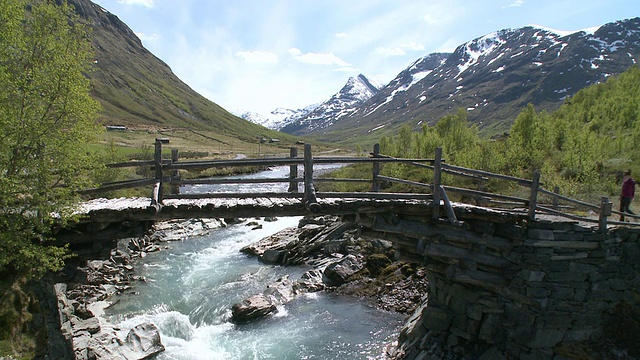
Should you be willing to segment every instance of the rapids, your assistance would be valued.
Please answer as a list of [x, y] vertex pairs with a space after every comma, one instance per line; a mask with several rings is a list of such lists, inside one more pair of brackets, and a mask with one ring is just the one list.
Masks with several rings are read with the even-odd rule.
[[[145, 277], [147, 281], [138, 283], [130, 291], [110, 299], [113, 304], [105, 312], [105, 319], [124, 334], [132, 327], [145, 320], [153, 322], [160, 330], [162, 342], [167, 349], [156, 358], [161, 359], [383, 359], [384, 347], [394, 340], [405, 316], [374, 309], [362, 300], [339, 296], [325, 292], [307, 294], [279, 308], [275, 314], [251, 323], [237, 324], [230, 322], [230, 310], [232, 305], [251, 295], [262, 292], [268, 284], [287, 274], [292, 279], [298, 279], [307, 269], [303, 267], [285, 267], [262, 264], [257, 259], [240, 253], [239, 249], [287, 227], [296, 226], [301, 217], [288, 217], [272, 221], [256, 220], [263, 226], [260, 230], [242, 223], [214, 230], [208, 235], [167, 243], [169, 249], [151, 253], [134, 264], [137, 274]], [[289, 167], [241, 177], [285, 177]], [[221, 191], [239, 191], [226, 185], [224, 189], [203, 186], [184, 188], [182, 192]], [[277, 183], [258, 190], [253, 184], [251, 191], [273, 191], [273, 186], [287, 186]]]

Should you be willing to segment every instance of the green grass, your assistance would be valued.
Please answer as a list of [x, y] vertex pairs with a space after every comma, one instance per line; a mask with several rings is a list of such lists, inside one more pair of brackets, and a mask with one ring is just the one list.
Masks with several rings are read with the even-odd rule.
[[[123, 131], [107, 131], [101, 134], [99, 141], [90, 146], [90, 150], [107, 155], [102, 156], [105, 164], [134, 160], [151, 160], [154, 156], [156, 138], [169, 138], [169, 144], [163, 144], [163, 158], [167, 159], [171, 157], [171, 149], [178, 149], [179, 161], [194, 161], [208, 159], [233, 159], [239, 157], [255, 158], [260, 157], [288, 157], [290, 153], [290, 148], [294, 146], [298, 148], [298, 156], [302, 157], [304, 153], [303, 146], [287, 139], [272, 143], [260, 143], [258, 139], [246, 141], [236, 137], [211, 131], [187, 129], [153, 130], [141, 128], [136, 128]], [[154, 177], [151, 167], [146, 167], [131, 167], [100, 170], [95, 176], [93, 180], [96, 185], [117, 181], [130, 180]], [[241, 168], [215, 168], [198, 171], [180, 171], [180, 176], [186, 179], [203, 178], [252, 172], [263, 170], [257, 167], [245, 167]], [[340, 156], [351, 155], [352, 151], [320, 143], [316, 143], [311, 145], [315, 156]], [[152, 188], [139, 188], [103, 193], [94, 196], [105, 197], [116, 197], [149, 196]]]
[[[134, 129], [125, 131], [113, 131], [105, 132], [98, 143], [92, 145], [92, 149], [96, 150], [101, 149], [106, 151], [113, 143], [117, 156], [128, 157], [135, 155], [146, 154], [152, 158], [154, 151], [155, 138], [169, 138], [169, 144], [163, 144], [163, 155], [167, 156], [171, 155], [171, 149], [178, 149], [179, 153], [198, 152], [207, 152], [211, 158], [233, 158], [240, 154], [250, 157], [265, 156], [288, 156], [290, 147], [296, 145], [293, 140], [284, 140], [278, 143], [269, 143], [259, 144], [259, 139], [251, 140], [245, 140], [229, 135], [221, 135], [215, 132], [186, 129], [177, 129], [161, 131], [153, 131], [142, 129]], [[322, 150], [331, 149], [327, 145], [320, 145], [317, 149]]]
[[0, 340], [0, 357], [7, 357], [8, 359], [23, 360], [29, 360], [35, 357], [34, 347], [35, 349], [35, 340], [28, 335], [23, 333], [18, 345], [16, 342], [12, 342], [8, 340]]

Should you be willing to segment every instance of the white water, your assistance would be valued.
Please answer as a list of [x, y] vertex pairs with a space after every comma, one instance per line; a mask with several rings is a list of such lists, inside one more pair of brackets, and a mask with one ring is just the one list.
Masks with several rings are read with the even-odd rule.
[[[255, 231], [244, 223], [213, 231], [210, 235], [169, 243], [170, 249], [150, 254], [135, 264], [138, 274], [146, 277], [149, 281], [134, 285], [135, 294], [128, 293], [111, 300], [118, 302], [105, 311], [109, 321], [119, 327], [123, 335], [131, 328], [143, 321], [151, 321], [160, 329], [162, 342], [167, 349], [157, 359], [375, 359], [383, 357], [384, 346], [393, 341], [405, 316], [377, 310], [363, 300], [337, 296], [324, 292], [308, 294], [280, 307], [277, 313], [248, 324], [234, 324], [229, 321], [231, 306], [254, 294], [262, 292], [269, 284], [285, 274], [296, 280], [306, 269], [302, 267], [284, 267], [261, 264], [256, 258], [240, 253], [239, 249], [287, 227], [296, 226], [299, 218], [281, 218], [274, 222], [259, 221], [264, 227]], [[288, 168], [266, 174], [272, 177], [282, 177]], [[184, 190], [196, 192], [212, 190], [199, 187]], [[256, 178], [265, 174], [243, 175]], [[251, 191], [273, 191], [255, 188]]]

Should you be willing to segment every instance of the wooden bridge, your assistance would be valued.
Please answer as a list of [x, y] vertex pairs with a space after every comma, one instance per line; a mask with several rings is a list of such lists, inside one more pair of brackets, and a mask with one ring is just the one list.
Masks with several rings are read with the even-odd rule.
[[[445, 338], [448, 346], [458, 348], [467, 341], [480, 347], [464, 349], [470, 353], [481, 349], [510, 349], [515, 358], [547, 358], [557, 344], [593, 339], [600, 335], [612, 308], [623, 301], [635, 304], [640, 286], [640, 231], [636, 222], [622, 222], [609, 219], [613, 215], [621, 215], [604, 196], [598, 205], [575, 200], [544, 188], [537, 173], [529, 180], [451, 165], [444, 161], [441, 149], [437, 149], [433, 159], [400, 159], [382, 155], [376, 145], [370, 157], [313, 157], [310, 144], [304, 145], [304, 157], [298, 157], [296, 148], [291, 148], [290, 157], [182, 162], [173, 150], [171, 160], [162, 160], [162, 146], [168, 140], [156, 139], [155, 161], [119, 163], [110, 166], [151, 166], [155, 171], [154, 178], [107, 184], [88, 193], [142, 186], [152, 187], [150, 198], [120, 199], [96, 199], [86, 202], [81, 209], [85, 234], [66, 237], [70, 243], [122, 235], [122, 227], [145, 231], [144, 225], [156, 220], [184, 218], [222, 218], [338, 214], [358, 224], [361, 236], [392, 241], [398, 258], [425, 264], [429, 281], [429, 299], [400, 334], [401, 350], [411, 358], [426, 358], [428, 350], [419, 346], [429, 337]], [[288, 177], [252, 179], [234, 178], [181, 179], [178, 170], [239, 166], [289, 166]], [[179, 186], [203, 184], [262, 184], [283, 183], [286, 190], [270, 192], [179, 194]], [[319, 164], [371, 164], [371, 177], [367, 179], [346, 179], [315, 177], [314, 172]], [[388, 164], [401, 164], [423, 169], [429, 182], [419, 182], [383, 175], [381, 168]], [[316, 184], [323, 182], [365, 182], [368, 192], [316, 192]], [[489, 179], [520, 185], [528, 196], [524, 197], [481, 191]], [[394, 193], [381, 191], [383, 183], [399, 183], [416, 188], [416, 192]], [[447, 185], [454, 180], [468, 187]], [[576, 210], [587, 211], [591, 216], [580, 216]], [[166, 186], [171, 188], [170, 194], [163, 194]], [[462, 200], [453, 203], [449, 196]], [[634, 220], [639, 216], [623, 214]], [[300, 167], [304, 176], [297, 176]]]
[[[171, 159], [162, 159], [162, 146], [170, 141], [159, 137], [155, 143], [154, 161], [134, 161], [107, 165], [112, 168], [129, 167], [149, 167], [156, 175], [152, 178], [103, 184], [99, 188], [84, 190], [84, 194], [97, 194], [105, 191], [139, 187], [150, 188], [151, 198], [95, 199], [84, 203], [80, 210], [84, 215], [80, 226], [90, 224], [91, 232], [104, 229], [111, 223], [138, 222], [186, 218], [234, 218], [315, 215], [352, 215], [360, 213], [407, 213], [456, 224], [460, 213], [474, 212], [493, 219], [499, 217], [514, 223], [545, 217], [556, 217], [593, 224], [597, 228], [606, 229], [608, 224], [634, 226], [635, 222], [628, 223], [611, 220], [609, 216], [622, 214], [612, 208], [612, 203], [604, 196], [599, 204], [591, 204], [560, 195], [558, 189], [551, 191], [542, 186], [537, 172], [531, 180], [450, 165], [444, 161], [441, 149], [437, 149], [433, 159], [411, 159], [390, 157], [380, 153], [379, 146], [375, 145], [370, 157], [313, 157], [311, 144], [304, 144], [304, 156], [299, 158], [296, 147], [291, 148], [289, 157], [226, 160], [180, 161], [177, 150], [173, 149]], [[266, 168], [281, 166], [290, 167], [288, 176], [280, 178], [243, 178], [215, 177], [200, 179], [182, 179], [178, 170], [200, 170], [212, 168], [250, 167]], [[283, 183], [282, 191], [264, 192], [238, 192], [180, 193], [180, 185], [213, 185], [236, 184], [261, 185]], [[313, 176], [318, 167], [330, 164], [371, 164], [371, 178], [330, 178]], [[425, 177], [433, 180], [428, 183], [419, 182], [382, 175], [381, 168], [388, 164], [401, 164], [425, 170]], [[490, 180], [514, 183], [524, 188], [528, 194], [527, 198], [481, 191], [485, 183]], [[316, 184], [323, 182], [365, 183], [369, 191], [359, 192], [328, 192], [316, 191]], [[393, 193], [381, 191], [382, 183], [399, 183], [415, 189], [415, 192]], [[592, 216], [580, 216], [571, 211], [576, 209], [589, 210]], [[444, 179], [461, 184], [471, 184], [466, 188], [446, 185]], [[451, 202], [448, 193], [472, 203]], [[639, 218], [633, 215], [624, 214], [631, 218]]]

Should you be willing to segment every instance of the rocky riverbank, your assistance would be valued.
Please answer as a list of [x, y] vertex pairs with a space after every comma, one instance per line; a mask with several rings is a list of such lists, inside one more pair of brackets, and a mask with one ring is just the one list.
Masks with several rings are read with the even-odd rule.
[[115, 248], [111, 250], [109, 258], [105, 260], [88, 260], [85, 266], [79, 266], [75, 271], [70, 282], [55, 284], [54, 290], [57, 301], [62, 334], [65, 339], [71, 346], [74, 358], [79, 360], [88, 359], [147, 359], [165, 350], [156, 325], [148, 322], [140, 323], [128, 331], [114, 326], [102, 318], [104, 309], [110, 305], [109, 298], [114, 295], [129, 290], [132, 283], [147, 280], [134, 274], [135, 261], [148, 253], [161, 250], [167, 247], [166, 241], [182, 240], [189, 237], [203, 235], [226, 224], [222, 221], [215, 219], [193, 219], [185, 221], [174, 221], [162, 222], [155, 225], [152, 233], [141, 238], [129, 238], [119, 240]]
[[292, 300], [302, 293], [321, 291], [331, 291], [340, 294], [360, 297], [372, 305], [386, 310], [410, 314], [422, 301], [425, 296], [428, 285], [424, 268], [413, 264], [393, 261], [394, 251], [390, 242], [382, 240], [368, 240], [360, 237], [353, 223], [342, 221], [336, 217], [320, 217], [311, 219], [306, 218], [302, 220], [297, 228], [290, 228], [266, 238], [241, 250], [248, 254], [256, 256], [265, 263], [289, 266], [303, 265], [313, 267], [298, 280], [283, 278], [267, 286], [262, 293], [256, 294], [233, 306], [232, 310], [233, 320], [239, 322], [249, 321], [269, 314], [275, 311], [277, 306]]
[[[256, 294], [232, 308], [233, 321], [244, 322], [266, 316], [275, 310], [277, 305], [285, 303], [306, 292], [330, 291], [345, 295], [357, 296], [382, 309], [410, 314], [426, 296], [427, 283], [423, 268], [410, 264], [393, 261], [393, 249], [389, 242], [378, 240], [365, 240], [359, 237], [354, 226], [335, 217], [319, 217], [300, 221], [299, 227], [289, 228], [242, 249], [246, 253], [256, 256], [265, 263], [292, 266], [304, 265], [312, 268], [299, 279], [282, 278], [266, 287], [263, 293]], [[106, 260], [88, 260], [84, 266], [78, 267], [71, 281], [54, 285], [63, 336], [72, 346], [75, 359], [141, 359], [148, 358], [164, 350], [158, 329], [151, 323], [141, 323], [130, 330], [120, 329], [105, 321], [101, 316], [112, 295], [130, 290], [133, 283], [147, 280], [134, 274], [135, 261], [150, 252], [162, 250], [170, 246], [167, 242], [205, 234], [215, 228], [226, 225], [222, 220], [193, 219], [186, 221], [161, 222], [155, 225], [152, 233], [141, 238], [120, 239]], [[271, 222], [277, 219], [264, 219]], [[254, 226], [250, 220], [247, 225]]]

